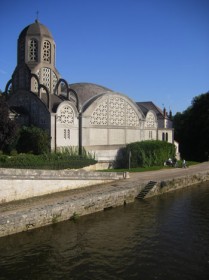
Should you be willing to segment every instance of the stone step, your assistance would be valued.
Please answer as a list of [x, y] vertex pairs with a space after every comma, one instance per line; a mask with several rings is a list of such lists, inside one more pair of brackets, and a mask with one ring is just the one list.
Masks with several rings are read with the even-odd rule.
[[148, 183], [142, 191], [138, 194], [136, 198], [141, 199], [143, 199], [149, 192], [156, 184], [158, 182], [154, 181], [149, 181]]

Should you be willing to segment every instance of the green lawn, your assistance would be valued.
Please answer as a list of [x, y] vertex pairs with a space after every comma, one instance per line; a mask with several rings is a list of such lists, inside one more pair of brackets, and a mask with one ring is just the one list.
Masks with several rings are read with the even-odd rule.
[[[126, 169], [114, 169], [102, 170], [100, 171], [109, 172], [140, 172], [153, 171], [157, 170], [166, 169], [174, 168], [175, 167], [163, 166], [154, 166], [150, 167], [142, 167]], [[187, 165], [188, 167], [192, 165], [198, 164], [200, 162], [187, 161]], [[182, 166], [182, 161], [178, 161], [178, 168], [181, 168]]]

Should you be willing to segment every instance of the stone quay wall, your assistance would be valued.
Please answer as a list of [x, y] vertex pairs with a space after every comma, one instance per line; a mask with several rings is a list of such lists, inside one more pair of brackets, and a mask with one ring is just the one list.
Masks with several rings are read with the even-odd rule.
[[69, 190], [81, 188], [94, 185], [97, 185], [109, 182], [120, 179], [125, 175], [123, 173], [105, 172], [88, 172], [84, 170], [70, 171], [72, 170], [42, 170], [20, 169], [0, 169], [0, 203], [5, 203], [13, 201], [35, 197]]
[[148, 193], [146, 197], [150, 197], [203, 182], [209, 181], [209, 163], [204, 163], [195, 168], [192, 167], [184, 170], [182, 169], [170, 169], [170, 170], [147, 172], [135, 174], [131, 174], [127, 180], [121, 179], [104, 184], [96, 185], [52, 194], [13, 202], [0, 204], [0, 237], [16, 233], [33, 229], [71, 219], [74, 220], [81, 216], [89, 214], [133, 202], [138, 195], [146, 186], [150, 180], [155, 181], [155, 184], [152, 190]]

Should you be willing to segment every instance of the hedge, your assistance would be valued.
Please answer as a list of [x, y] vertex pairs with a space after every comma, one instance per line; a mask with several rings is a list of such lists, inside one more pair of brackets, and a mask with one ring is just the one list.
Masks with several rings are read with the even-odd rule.
[[148, 140], [146, 141], [136, 142], [128, 144], [126, 147], [119, 150], [116, 161], [116, 166], [119, 168], [128, 168], [130, 163], [132, 168], [139, 167], [141, 167], [162, 166], [167, 159], [170, 158], [175, 158], [175, 145], [164, 141], [158, 141]]
[[53, 170], [60, 169], [76, 169], [84, 167], [90, 165], [97, 163], [95, 162], [97, 161], [92, 158], [86, 158], [78, 156], [74, 156], [66, 155], [60, 153], [56, 154], [51, 154], [36, 155], [30, 154], [19, 154], [12, 156], [4, 155], [0, 155], [0, 167], [3, 168], [13, 168], [36, 169], [49, 169]]

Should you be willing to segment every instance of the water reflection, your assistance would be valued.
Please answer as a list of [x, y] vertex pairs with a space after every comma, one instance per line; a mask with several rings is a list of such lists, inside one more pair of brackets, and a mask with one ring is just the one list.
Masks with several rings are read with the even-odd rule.
[[187, 279], [209, 279], [209, 234], [209, 184], [205, 183], [198, 186], [181, 190], [143, 201], [138, 200], [132, 204], [80, 218], [76, 223], [69, 221], [51, 226], [7, 237], [0, 238], [0, 260], [1, 274], [0, 279], [92, 279], [160, 279], [164, 280]]

